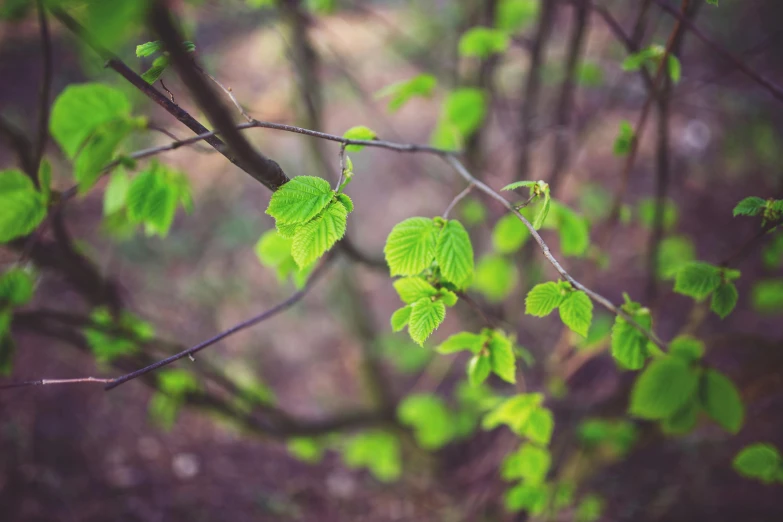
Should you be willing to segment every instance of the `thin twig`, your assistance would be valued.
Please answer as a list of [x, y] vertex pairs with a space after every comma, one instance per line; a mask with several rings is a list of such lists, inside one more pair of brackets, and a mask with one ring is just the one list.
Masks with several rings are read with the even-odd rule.
[[336, 186], [335, 190], [338, 191], [340, 190], [342, 185], [345, 173], [346, 166], [345, 154], [346, 144], [342, 144], [339, 151], [339, 175]]
[[206, 71], [198, 64], [194, 63], [196, 69], [202, 73], [220, 88], [230, 99], [234, 105], [246, 121], [252, 122], [253, 118], [249, 115], [241, 105], [230, 87], [225, 86], [216, 78]]
[[449, 214], [454, 207], [463, 199], [470, 194], [470, 193], [474, 188], [476, 184], [470, 183], [467, 187], [460, 192], [449, 204], [443, 214], [443, 218], [447, 219]]
[[83, 377], [84, 378], [62, 379], [45, 379], [30, 381], [25, 381], [14, 383], [4, 384], [0, 384], [0, 389], [7, 389], [32, 386], [68, 384], [97, 383], [107, 384], [113, 382], [113, 379], [109, 378]]

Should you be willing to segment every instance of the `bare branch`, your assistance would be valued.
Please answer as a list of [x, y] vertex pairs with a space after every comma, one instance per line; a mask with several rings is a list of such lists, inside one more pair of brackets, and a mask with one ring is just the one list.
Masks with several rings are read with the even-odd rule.
[[443, 218], [446, 219], [454, 207], [463, 199], [468, 196], [475, 186], [472, 182], [467, 187], [460, 192], [449, 204], [443, 214]]

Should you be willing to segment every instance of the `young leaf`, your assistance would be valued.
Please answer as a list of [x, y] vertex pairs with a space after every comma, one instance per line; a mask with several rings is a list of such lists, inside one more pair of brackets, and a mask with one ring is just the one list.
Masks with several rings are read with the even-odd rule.
[[105, 216], [109, 216], [125, 207], [127, 195], [131, 183], [129, 177], [124, 169], [118, 168], [112, 174], [104, 192], [103, 207], [103, 212]]
[[766, 201], [759, 197], [747, 197], [738, 203], [733, 210], [733, 217], [742, 216], [756, 216], [763, 212], [766, 205]]
[[485, 341], [485, 336], [468, 332], [461, 332], [451, 336], [439, 345], [436, 347], [436, 351], [442, 354], [449, 354], [464, 350], [469, 350], [475, 354], [481, 350]]
[[309, 437], [298, 437], [287, 440], [286, 448], [291, 455], [304, 462], [313, 464], [317, 463], [322, 459], [324, 452], [324, 448], [318, 444], [317, 440]]
[[276, 268], [291, 258], [291, 240], [282, 236], [275, 230], [267, 230], [260, 238], [255, 247], [255, 252], [257, 257], [262, 265], [271, 268]]
[[416, 441], [422, 448], [430, 450], [438, 449], [448, 443], [453, 437], [453, 420], [450, 412], [441, 398], [431, 394], [418, 394], [406, 397], [398, 406], [397, 415], [401, 423], [412, 427]]
[[630, 151], [634, 136], [634, 130], [630, 122], [626, 120], [621, 121], [618, 134], [614, 142], [613, 149], [614, 155], [619, 156], [627, 155]]
[[698, 383], [698, 376], [696, 372], [680, 359], [672, 357], [655, 360], [637, 379], [631, 394], [631, 402], [629, 410], [631, 414], [641, 418], [655, 420], [670, 417], [689, 401], [696, 390]]
[[738, 433], [743, 423], [744, 413], [744, 407], [738, 392], [732, 381], [722, 374], [714, 370], [706, 370], [703, 375], [700, 387], [700, 397], [702, 405], [708, 415], [726, 430], [733, 434]]
[[510, 512], [517, 512], [523, 509], [532, 516], [537, 517], [545, 512], [548, 505], [550, 493], [550, 485], [546, 484], [535, 484], [527, 482], [522, 482], [517, 485], [506, 492], [504, 496], [504, 504], [506, 509]]
[[780, 470], [783, 461], [780, 454], [776, 448], [770, 444], [756, 443], [742, 449], [733, 462], [733, 466], [736, 471], [745, 477], [758, 479], [766, 483], [770, 483], [774, 481]]
[[417, 277], [407, 277], [396, 280], [393, 284], [403, 303], [410, 304], [422, 298], [426, 298], [434, 296], [438, 294], [438, 290], [421, 278]]
[[126, 199], [129, 219], [134, 223], [143, 223], [148, 234], [155, 233], [162, 237], [166, 236], [173, 222], [178, 200], [178, 191], [171, 179], [171, 174], [158, 164], [154, 162], [146, 171], [136, 176], [131, 183]]
[[278, 223], [287, 224], [301, 224], [307, 222], [319, 214], [332, 201], [334, 194], [328, 182], [321, 178], [309, 176], [298, 176], [283, 185], [273, 194], [268, 207], [266, 213], [275, 218]]
[[411, 305], [412, 309], [408, 326], [410, 335], [413, 340], [420, 345], [434, 332], [443, 321], [445, 317], [445, 304], [441, 301], [433, 301], [429, 298], [422, 298]]
[[[642, 368], [648, 356], [647, 344], [647, 340], [646, 336], [623, 318], [617, 315], [612, 331], [611, 342], [611, 347], [612, 355], [621, 367], [631, 370], [637, 370]], [[645, 328], [651, 327], [651, 318], [649, 312], [642, 314], [636, 313], [633, 318], [638, 323]]]
[[665, 419], [661, 423], [661, 428], [663, 432], [669, 435], [684, 435], [691, 432], [698, 422], [699, 406], [698, 401], [691, 399], [685, 405], [680, 408], [671, 416]]
[[19, 170], [0, 171], [0, 243], [6, 243], [16, 238], [30, 233], [37, 228], [46, 215], [46, 209], [44, 196], [36, 190], [32, 180]]
[[476, 387], [481, 385], [489, 375], [491, 371], [491, 365], [490, 358], [485, 355], [477, 354], [472, 357], [468, 363], [467, 368], [468, 381], [470, 385]]
[[682, 236], [673, 236], [662, 239], [658, 251], [657, 267], [658, 277], [664, 280], [670, 280], [675, 278], [679, 270], [686, 264], [695, 260], [696, 256], [695, 249], [692, 242], [689, 238]]
[[548, 215], [550, 210], [551, 202], [550, 190], [548, 184], [543, 192], [544, 198], [543, 203], [540, 209], [536, 215], [534, 220], [532, 224], [535, 229], [540, 229], [543, 225]]
[[151, 41], [143, 44], [137, 45], [136, 50], [136, 57], [146, 57], [163, 51], [163, 42], [159, 41]]
[[700, 262], [692, 262], [682, 267], [677, 274], [675, 281], [674, 291], [681, 294], [689, 296], [698, 301], [702, 301], [721, 284], [721, 279], [720, 274], [717, 268], [706, 263]]
[[669, 75], [672, 81], [672, 83], [676, 84], [680, 81], [682, 74], [682, 69], [680, 60], [674, 55], [669, 55], [667, 62], [667, 67]]
[[533, 412], [539, 407], [543, 400], [543, 396], [538, 393], [531, 393], [529, 394], [520, 394], [509, 398], [499, 404], [485, 415], [482, 421], [482, 428], [486, 430], [490, 430], [503, 424], [507, 425], [516, 433], [522, 433], [524, 428]]
[[516, 365], [515, 358], [511, 341], [503, 335], [497, 332], [493, 332], [487, 346], [488, 347], [492, 371], [503, 380], [512, 384], [516, 382]]
[[50, 124], [50, 129], [52, 136], [66, 154], [69, 159], [73, 159], [88, 137], [92, 135], [100, 126], [109, 122], [130, 118], [130, 104], [125, 94], [118, 90], [103, 84], [91, 83], [67, 86], [53, 103]]
[[526, 24], [533, 22], [539, 9], [539, 2], [535, 0], [501, 0], [497, 7], [496, 24], [498, 28], [511, 33], [523, 28]]
[[501, 471], [502, 477], [507, 480], [522, 479], [527, 483], [534, 484], [540, 484], [544, 482], [551, 464], [551, 456], [548, 450], [537, 446], [533, 444], [525, 444], [516, 452], [508, 456], [504, 462]]
[[349, 441], [343, 451], [343, 456], [346, 466], [353, 468], [366, 467], [376, 479], [382, 482], [391, 482], [399, 478], [401, 471], [400, 443], [396, 436], [391, 433], [379, 430], [374, 430], [359, 434]]
[[169, 57], [164, 55], [159, 57], [154, 60], [150, 68], [141, 75], [142, 79], [147, 83], [151, 85], [158, 81], [168, 67], [170, 63]]
[[526, 310], [526, 314], [533, 315], [539, 317], [545, 317], [556, 308], [561, 305], [565, 298], [558, 284], [554, 282], [548, 282], [539, 284], [533, 287], [527, 295], [525, 300]]
[[783, 279], [766, 279], [755, 282], [752, 291], [752, 300], [753, 308], [759, 312], [771, 314], [783, 311]]
[[530, 236], [529, 230], [518, 218], [515, 214], [509, 213], [502, 217], [496, 224], [493, 230], [492, 237], [493, 246], [496, 251], [503, 254], [508, 254], [516, 252], [527, 240]]
[[524, 187], [529, 188], [536, 186], [539, 183], [535, 181], [518, 181], [507, 185], [502, 188], [501, 191], [509, 191]]
[[586, 251], [589, 245], [589, 227], [585, 218], [579, 215], [565, 205], [556, 202], [552, 202], [552, 208], [554, 215], [554, 221], [560, 237], [560, 248], [564, 256], [582, 256]]
[[515, 265], [505, 258], [497, 255], [490, 255], [482, 258], [476, 266], [473, 287], [484, 295], [490, 302], [498, 302], [502, 301], [513, 291], [517, 284], [518, 280], [518, 273]]
[[[34, 290], [34, 281], [31, 275], [27, 271], [17, 268], [13, 268], [0, 275], [0, 310], [7, 305], [14, 307], [22, 306], [27, 303], [32, 299]], [[0, 326], [0, 339], [5, 332]]]
[[455, 127], [461, 137], [466, 138], [473, 134], [483, 122], [487, 112], [487, 103], [485, 93], [478, 88], [458, 88], [449, 94], [444, 102], [444, 116], [447, 122]]
[[292, 246], [292, 255], [298, 266], [303, 269], [311, 265], [333, 246], [345, 234], [347, 211], [343, 205], [337, 201], [328, 205], [321, 213], [298, 229], [294, 236]]
[[435, 256], [437, 235], [439, 231], [432, 219], [414, 217], [401, 222], [393, 228], [387, 239], [384, 251], [387, 263], [390, 268], [390, 275], [417, 275], [431, 265]]
[[341, 203], [345, 207], [347, 212], [350, 213], [354, 211], [354, 205], [350, 197], [343, 193], [339, 193], [341, 194], [337, 194], [337, 201]]
[[669, 352], [672, 356], [677, 357], [689, 363], [699, 361], [703, 356], [705, 351], [703, 342], [687, 335], [681, 335], [672, 340], [669, 347]]
[[554, 417], [551, 411], [546, 408], [540, 407], [532, 412], [527, 422], [523, 428], [522, 435], [526, 437], [532, 441], [544, 446], [549, 444], [554, 428]]
[[723, 319], [729, 315], [732, 312], [736, 305], [738, 300], [738, 292], [736, 286], [730, 282], [722, 282], [714, 292], [712, 296], [710, 308], [715, 313]]
[[493, 29], [485, 27], [474, 27], [465, 32], [460, 39], [458, 48], [460, 56], [469, 57], [487, 58], [493, 54], [502, 53], [508, 48], [509, 40], [507, 33], [501, 30]]
[[399, 309], [394, 312], [391, 317], [391, 324], [393, 332], [399, 332], [408, 324], [412, 310], [412, 306], [406, 306]]
[[576, 291], [568, 294], [559, 306], [559, 311], [561, 319], [566, 326], [583, 337], [587, 337], [588, 331], [592, 322], [593, 303], [587, 295], [582, 291]]
[[388, 86], [376, 93], [375, 97], [384, 97], [391, 96], [388, 106], [389, 112], [395, 112], [415, 96], [430, 97], [437, 83], [435, 76], [428, 74], [422, 74], [408, 80], [399, 82]]
[[[365, 126], [356, 126], [349, 129], [344, 133], [343, 138], [353, 140], [371, 141], [377, 139], [377, 134], [371, 129]], [[361, 150], [366, 146], [362, 145], [357, 145], [347, 145], [345, 149], [348, 152], [356, 152]]]
[[74, 175], [79, 187], [79, 193], [83, 194], [93, 186], [99, 178], [104, 168], [113, 158], [118, 145], [128, 136], [133, 129], [133, 124], [128, 120], [117, 119], [102, 124], [96, 128], [81, 148], [74, 162]]
[[440, 268], [441, 273], [445, 280], [460, 288], [469, 283], [473, 275], [474, 265], [473, 250], [469, 235], [460, 222], [455, 220], [449, 220], [444, 225], [438, 236], [435, 253], [435, 258]]

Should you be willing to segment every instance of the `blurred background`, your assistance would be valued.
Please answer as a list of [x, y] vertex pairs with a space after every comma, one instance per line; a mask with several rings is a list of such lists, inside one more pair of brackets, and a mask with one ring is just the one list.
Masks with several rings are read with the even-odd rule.
[[[782, 488], [741, 478], [730, 465], [739, 448], [757, 441], [783, 447], [783, 243], [780, 236], [757, 237], [758, 221], [732, 217], [731, 209], [744, 196], [783, 197], [783, 104], [686, 27], [673, 48], [681, 66], [680, 81], [666, 81], [665, 102], [654, 102], [625, 190], [623, 184], [622, 121], [635, 125], [649, 96], [644, 77], [628, 62], [629, 48], [665, 47], [677, 21], [655, 1], [328, 1], [201, 0], [170, 3], [206, 71], [229, 89], [251, 117], [339, 134], [364, 124], [385, 140], [426, 144], [432, 140], [447, 94], [457, 87], [479, 87], [488, 95], [487, 116], [465, 146], [465, 160], [474, 174], [496, 189], [518, 179], [544, 179], [589, 229], [591, 245], [570, 253], [554, 229], [542, 233], [572, 275], [619, 304], [625, 291], [652, 309], [657, 333], [666, 340], [686, 331], [706, 341], [709, 363], [734, 379], [746, 404], [745, 426], [735, 437], [706, 422], [685, 437], [666, 437], [654, 426], [624, 419], [633, 373], [620, 371], [606, 351], [611, 318], [598, 313], [590, 340], [578, 341], [554, 318], [524, 316], [524, 295], [534, 284], [557, 276], [528, 238], [510, 239], [496, 229], [505, 210], [474, 193], [454, 210], [470, 231], [478, 263], [471, 299], [483, 312], [461, 302], [424, 349], [389, 328], [389, 316], [400, 304], [381, 257], [390, 228], [407, 217], [440, 215], [465, 184], [437, 157], [367, 148], [351, 154], [356, 174], [347, 191], [356, 205], [347, 233], [362, 254], [381, 261], [381, 269], [340, 256], [306, 296], [290, 310], [171, 367], [189, 371], [170, 378], [187, 392], [167, 403], [164, 383], [152, 376], [104, 393], [100, 385], [50, 386], [3, 390], [0, 396], [0, 519], [5, 521], [180, 520], [458, 521], [525, 520], [527, 515], [506, 512], [499, 465], [519, 441], [505, 430], [475, 430], [477, 397], [463, 391], [465, 356], [436, 356], [431, 348], [454, 332], [482, 327], [482, 313], [503, 325], [536, 362], [521, 365], [521, 391], [544, 391], [556, 418], [553, 470], [602, 500], [602, 520], [783, 520]], [[258, 261], [255, 242], [275, 224], [264, 214], [270, 191], [203, 144], [165, 153], [158, 160], [187, 174], [196, 207], [190, 215], [180, 211], [166, 239], [113, 230], [103, 217], [105, 183], [68, 204], [63, 214], [77, 251], [91, 259], [100, 281], [111, 281], [123, 308], [151, 325], [161, 342], [109, 362], [97, 360], [79, 330], [58, 326], [34, 311], [44, 309], [89, 315], [94, 304], [58, 269], [39, 269], [35, 297], [12, 329], [16, 350], [9, 367], [11, 380], [116, 375], [193, 345], [279, 303], [296, 291], [293, 283]], [[684, 13], [699, 33], [774, 84], [783, 84], [783, 3], [773, 0], [691, 2]], [[394, 424], [394, 404], [410, 393], [438, 394], [470, 427], [443, 448], [427, 453], [399, 425], [401, 476], [385, 483], [335, 450], [367, 429]], [[4, 0], [0, 8], [0, 115], [24, 136], [35, 136], [41, 78], [41, 42], [36, 7], [27, 1]], [[122, 146], [128, 152], [190, 136], [191, 132], [110, 69], [54, 16], [48, 17], [53, 45], [53, 98], [69, 85], [94, 80], [123, 90], [150, 125]], [[725, 321], [672, 290], [671, 271], [692, 258], [718, 264], [728, 258], [741, 273], [739, 306]], [[290, 175], [312, 175], [337, 180], [339, 145], [274, 130], [250, 129], [244, 135]], [[137, 8], [118, 1], [113, 17], [91, 19], [89, 2], [71, 1], [61, 7], [81, 21], [134, 71], [145, 72], [152, 60], [134, 56], [135, 46], [155, 38], [140, 24], [131, 24]], [[471, 28], [503, 24], [512, 37], [504, 53], [479, 58], [460, 53], [460, 38]], [[379, 90], [424, 73], [437, 77], [437, 86], [394, 111]], [[46, 150], [58, 191], [72, 185], [71, 166], [52, 141]], [[161, 76], [175, 103], [207, 122], [171, 69]], [[269, 433], [262, 419], [278, 409], [297, 421], [288, 432]], [[13, 140], [0, 139], [0, 167], [18, 165]], [[481, 393], [509, 395], [512, 387], [493, 380]], [[1, 248], [2, 267], [17, 263], [19, 250]], [[568, 508], [548, 520], [576, 520]], [[610, 215], [617, 194], [623, 207]]]

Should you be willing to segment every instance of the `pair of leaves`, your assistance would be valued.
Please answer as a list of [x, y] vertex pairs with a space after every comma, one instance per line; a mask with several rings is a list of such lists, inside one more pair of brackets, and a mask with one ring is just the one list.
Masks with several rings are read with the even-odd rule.
[[716, 266], [701, 262], [692, 262], [682, 266], [676, 274], [674, 291], [691, 297], [697, 301], [702, 301], [712, 293], [710, 309], [722, 318], [729, 315], [735, 307], [738, 299], [738, 291], [732, 281], [740, 277], [740, 271]]
[[130, 117], [130, 103], [123, 92], [102, 84], [89, 83], [68, 86], [55, 100], [52, 109], [50, 124], [50, 132], [68, 158], [74, 161], [74, 174], [79, 186], [79, 191], [83, 193], [93, 186], [102, 173], [104, 167], [112, 160], [119, 145], [134, 129], [144, 125], [145, 119]]
[[131, 179], [122, 168], [113, 173], [104, 195], [104, 213], [116, 227], [122, 217], [131, 225], [144, 225], [146, 234], [166, 237], [170, 231], [177, 209], [180, 205], [188, 212], [192, 211], [193, 204], [190, 186], [187, 177], [182, 173], [173, 170], [153, 160], [145, 170]]
[[783, 200], [779, 200], [769, 199], [765, 200], [759, 197], [749, 197], [740, 201], [735, 207], [733, 211], [733, 216], [753, 216], [762, 215], [762, 227], [767, 223], [774, 223], [783, 219]]
[[456, 220], [430, 219], [419, 217], [413, 217], [405, 220], [394, 227], [388, 237], [384, 249], [385, 256], [391, 275], [411, 276], [418, 275], [436, 263], [442, 281], [453, 284], [456, 288], [464, 288], [470, 281], [473, 275], [474, 267], [473, 250], [469, 235], [460, 222]]
[[420, 345], [438, 328], [445, 318], [446, 307], [455, 305], [457, 301], [457, 295], [445, 288], [437, 289], [420, 277], [407, 277], [395, 281], [394, 286], [406, 306], [394, 312], [391, 318], [392, 329], [396, 332], [402, 330], [406, 325], [412, 339]]
[[353, 203], [347, 195], [336, 193], [325, 179], [309, 176], [300, 176], [292, 179], [277, 190], [272, 197], [265, 213], [275, 218], [277, 229], [281, 236], [292, 239], [291, 253], [300, 270], [310, 266], [345, 235], [347, 215], [353, 210]]
[[464, 332], [453, 335], [440, 344], [436, 349], [439, 353], [446, 354], [467, 350], [474, 353], [467, 366], [468, 380], [473, 387], [480, 386], [492, 372], [505, 381], [511, 383], [516, 383], [516, 359], [514, 354], [513, 341], [503, 332], [499, 330], [485, 329], [479, 334]]
[[34, 231], [46, 216], [47, 208], [47, 198], [45, 194], [37, 190], [32, 180], [22, 172], [16, 169], [0, 171], [0, 243], [6, 243], [19, 237], [27, 235]]
[[701, 408], [724, 429], [732, 433], [737, 433], [742, 426], [744, 415], [744, 407], [736, 387], [726, 376], [712, 369], [700, 370], [691, 365], [694, 357], [700, 357], [700, 353], [693, 351], [694, 346], [691, 341], [689, 348], [682, 347], [673, 351], [672, 355], [655, 360], [638, 378], [631, 393], [630, 413], [641, 418], [663, 421], [663, 429], [670, 433], [688, 433], [696, 423], [698, 414]]
[[[163, 42], [159, 41], [150, 41], [136, 47], [136, 56], [140, 58], [152, 56], [159, 53], [164, 53], [162, 56], [158, 56], [153, 62], [150, 68], [140, 76], [149, 84], [154, 84], [161, 76], [170, 64], [168, 55], [164, 50]], [[186, 51], [190, 53], [195, 51], [195, 45], [189, 41], [184, 41], [183, 45]]]
[[549, 445], [554, 428], [554, 417], [551, 411], [542, 406], [543, 396], [537, 392], [529, 394], [520, 394], [509, 398], [497, 405], [486, 414], [482, 421], [482, 428], [486, 430], [492, 429], [505, 424], [516, 434], [540, 445]]
[[[637, 71], [648, 64], [653, 65], [657, 65], [663, 57], [665, 53], [665, 49], [659, 45], [652, 45], [636, 53], [632, 54], [626, 58], [622, 64], [623, 71]], [[681, 78], [681, 64], [679, 60], [676, 56], [669, 54], [667, 61], [667, 67], [669, 75], [673, 83], [678, 83]]]
[[532, 288], [525, 298], [526, 313], [539, 317], [544, 317], [559, 308], [560, 317], [564, 324], [577, 334], [586, 338], [592, 321], [593, 311], [593, 304], [589, 297], [582, 291], [575, 291], [569, 282], [560, 281], [539, 284]]

